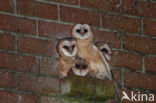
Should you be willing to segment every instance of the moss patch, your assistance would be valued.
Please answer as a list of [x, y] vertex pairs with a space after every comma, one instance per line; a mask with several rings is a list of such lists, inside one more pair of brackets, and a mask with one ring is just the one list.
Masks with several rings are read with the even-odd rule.
[[62, 96], [69, 97], [79, 98], [77, 100], [93, 101], [97, 100], [95, 101], [103, 101], [108, 100], [114, 98], [115, 98], [115, 90], [114, 83], [112, 81], [104, 80], [99, 80], [97, 79], [95, 80], [88, 77], [84, 77], [74, 76], [72, 75], [67, 78], [61, 81], [61, 92]]

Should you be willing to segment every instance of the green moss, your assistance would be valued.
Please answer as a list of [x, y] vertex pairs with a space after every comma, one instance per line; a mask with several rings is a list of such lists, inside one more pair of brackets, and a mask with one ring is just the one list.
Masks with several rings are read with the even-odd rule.
[[[114, 83], [110, 81], [104, 80], [105, 81], [101, 80], [96, 80], [94, 81], [93, 79], [85, 77], [73, 76], [71, 76], [62, 81], [61, 86], [62, 84], [61, 89], [62, 91], [66, 91], [67, 92], [63, 92], [62, 95], [66, 97], [73, 97], [78, 99], [75, 101], [81, 101], [79, 100], [85, 101], [83, 100], [88, 101], [102, 101], [110, 99], [115, 98], [115, 90]], [[64, 86], [69, 86], [67, 87]], [[95, 86], [96, 84], [96, 88]]]
[[105, 81], [99, 80], [97, 81], [96, 82], [96, 90], [95, 99], [98, 100], [106, 100], [115, 98], [116, 92], [114, 84], [112, 81], [104, 80]]

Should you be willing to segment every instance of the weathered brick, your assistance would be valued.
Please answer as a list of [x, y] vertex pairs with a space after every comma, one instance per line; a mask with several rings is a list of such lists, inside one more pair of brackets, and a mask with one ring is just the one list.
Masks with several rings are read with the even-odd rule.
[[28, 0], [30, 1], [26, 0], [17, 0], [17, 11], [19, 14], [23, 14], [25, 15], [38, 17], [52, 19], [57, 20], [57, 16], [58, 14], [57, 9], [57, 5], [50, 4], [44, 3], [39, 2], [34, 0]]
[[18, 77], [18, 83], [19, 81], [18, 86], [18, 88], [21, 90], [31, 91], [35, 92], [40, 93], [51, 95], [57, 95], [59, 92], [59, 80], [54, 78], [44, 77], [35, 76], [23, 74], [20, 74]]
[[156, 81], [156, 76], [154, 75], [144, 74], [132, 72], [125, 72], [125, 86], [130, 87], [139, 88], [143, 89], [156, 90], [156, 84], [155, 79]]
[[114, 76], [114, 80], [115, 79], [117, 84], [120, 85], [121, 85], [122, 79], [121, 81], [122, 76], [121, 71], [117, 70], [112, 70]]
[[4, 15], [0, 14], [0, 30], [14, 31], [17, 32], [32, 34], [36, 34], [36, 21], [20, 17], [11, 16], [7, 15]]
[[141, 29], [141, 21], [139, 19], [127, 17], [120, 16], [114, 15], [110, 15], [104, 14], [103, 17], [103, 27], [105, 28], [109, 28], [113, 29], [120, 30], [127, 32], [138, 33], [140, 33]]
[[47, 0], [50, 1], [62, 3], [70, 4], [74, 5], [78, 5], [79, 4], [79, 0]]
[[1, 34], [0, 32], [0, 48], [3, 49], [11, 50], [15, 50], [15, 39], [13, 35], [5, 34]]
[[15, 75], [13, 73], [0, 71], [0, 87], [4, 87], [13, 88], [16, 86]]
[[52, 98], [48, 97], [43, 97], [42, 95], [41, 99], [41, 103], [70, 103], [70, 102], [61, 98], [57, 98], [51, 97]]
[[54, 23], [41, 21], [39, 23], [39, 35], [41, 36], [53, 38], [56, 37], [54, 38], [59, 38], [62, 37], [60, 38], [64, 37], [69, 36], [71, 32], [72, 26], [68, 25]]
[[152, 54], [156, 53], [156, 47], [155, 49], [156, 45], [156, 40], [151, 38], [142, 37], [134, 36], [124, 36], [123, 39], [123, 47], [126, 49], [140, 52], [145, 53], [152, 53]]
[[145, 65], [146, 71], [155, 72], [156, 72], [156, 57], [148, 56], [150, 57], [145, 57]]
[[114, 51], [112, 56], [111, 65], [116, 66], [122, 67], [126, 67], [134, 69], [141, 69], [142, 67], [142, 57], [140, 55], [129, 53], [122, 52], [116, 51]]
[[100, 25], [100, 18], [99, 13], [98, 13], [94, 11], [90, 11], [76, 8], [61, 6], [60, 9], [60, 17], [62, 21], [72, 22], [77, 23], [87, 23], [91, 25], [98, 26]]
[[10, 12], [14, 12], [13, 6], [14, 8], [13, 0], [0, 0], [0, 11]]
[[129, 14], [131, 14], [141, 16], [149, 17], [156, 18], [156, 3], [146, 2], [148, 1], [134, 0], [123, 0], [122, 3], [123, 12]]
[[3, 68], [11, 69], [16, 70], [30, 72], [37, 72], [37, 66], [38, 68], [36, 60], [34, 57], [28, 56], [19, 55], [15, 54], [11, 54], [0, 52], [0, 67]]
[[154, 36], [156, 36], [156, 21], [148, 20], [144, 20], [144, 33], [147, 34]]
[[80, 4], [81, 2], [81, 6], [86, 7], [98, 9], [104, 11], [110, 11], [119, 12], [120, 10], [120, 0], [81, 0]]
[[56, 45], [53, 41], [49, 40], [45, 40], [32, 38], [26, 37], [19, 37], [19, 51], [31, 53], [39, 55], [52, 56], [56, 56]]
[[54, 58], [53, 59], [49, 59], [44, 58], [40, 59], [40, 73], [53, 75], [56, 76], [58, 76], [58, 60]]
[[32, 95], [28, 95], [19, 93], [10, 92], [0, 91], [0, 103], [38, 103], [37, 100], [37, 96]]
[[94, 34], [95, 32], [95, 36], [96, 40], [101, 42], [109, 44], [110, 47], [116, 48], [120, 48], [120, 35], [112, 32], [100, 31], [95, 31]]

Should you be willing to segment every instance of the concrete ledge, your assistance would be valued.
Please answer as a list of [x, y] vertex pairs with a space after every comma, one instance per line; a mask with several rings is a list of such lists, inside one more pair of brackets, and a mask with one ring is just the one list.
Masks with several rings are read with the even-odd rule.
[[100, 102], [101, 101], [105, 101], [115, 99], [116, 93], [115, 87], [113, 82], [108, 80], [102, 80], [94, 79], [87, 77], [82, 77], [71, 75], [70, 76], [62, 80], [61, 81], [61, 95], [67, 97], [72, 97], [81, 98], [87, 101], [95, 101], [95, 100]]

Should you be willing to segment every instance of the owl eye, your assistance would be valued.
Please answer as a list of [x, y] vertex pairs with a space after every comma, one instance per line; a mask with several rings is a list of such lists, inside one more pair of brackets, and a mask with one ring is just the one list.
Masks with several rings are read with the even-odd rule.
[[88, 29], [84, 29], [84, 33], [87, 33], [88, 31]]
[[69, 50], [69, 47], [67, 46], [63, 46], [63, 48]]
[[77, 29], [76, 32], [79, 33], [80, 33], [80, 29]]
[[75, 46], [76, 45], [72, 45], [72, 50]]
[[107, 53], [108, 53], [108, 51], [105, 47], [104, 49], [103, 47], [102, 52]]
[[75, 67], [79, 69], [82, 67], [78, 64], [75, 64]]
[[82, 69], [86, 69], [88, 66], [89, 65], [82, 65]]

